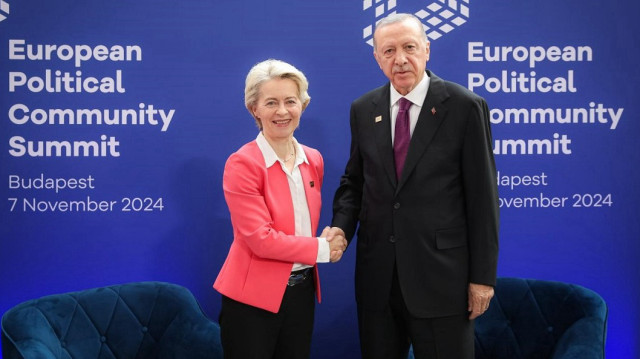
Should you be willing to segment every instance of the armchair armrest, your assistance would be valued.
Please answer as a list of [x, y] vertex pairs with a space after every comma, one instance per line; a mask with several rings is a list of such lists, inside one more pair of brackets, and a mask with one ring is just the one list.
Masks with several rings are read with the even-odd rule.
[[603, 322], [601, 318], [593, 317], [586, 317], [577, 321], [569, 328], [566, 331], [558, 341], [551, 359], [604, 359], [604, 354], [605, 350], [604, 345], [605, 341], [603, 337], [606, 335], [606, 330], [602, 332]]
[[25, 340], [20, 342], [21, 354], [16, 350], [9, 350], [8, 353], [3, 353], [3, 358], [8, 359], [21, 359], [28, 358], [51, 359], [55, 359], [57, 358], [45, 344], [36, 340], [29, 339], [31, 340]]

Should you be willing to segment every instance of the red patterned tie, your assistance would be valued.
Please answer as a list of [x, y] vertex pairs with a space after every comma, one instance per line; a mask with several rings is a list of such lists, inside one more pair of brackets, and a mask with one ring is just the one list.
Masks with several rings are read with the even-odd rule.
[[394, 152], [396, 173], [397, 179], [400, 179], [410, 142], [410, 133], [409, 110], [412, 104], [410, 101], [405, 98], [400, 98], [399, 103], [399, 110], [396, 119], [394, 139]]

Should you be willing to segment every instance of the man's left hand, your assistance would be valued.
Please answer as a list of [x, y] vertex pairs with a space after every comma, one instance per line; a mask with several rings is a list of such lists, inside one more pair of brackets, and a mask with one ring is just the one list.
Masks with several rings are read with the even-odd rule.
[[470, 283], [468, 291], [468, 310], [470, 313], [469, 319], [472, 320], [478, 317], [484, 313], [489, 307], [490, 301], [494, 294], [494, 287], [480, 284]]

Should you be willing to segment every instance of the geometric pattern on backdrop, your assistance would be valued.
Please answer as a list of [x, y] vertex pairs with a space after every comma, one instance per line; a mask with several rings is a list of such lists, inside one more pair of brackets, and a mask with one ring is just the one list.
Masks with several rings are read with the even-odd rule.
[[6, 19], [8, 17], [6, 17], [9, 13], [10, 12], [10, 8], [9, 3], [5, 2], [7, 1], [0, 0], [0, 22]]
[[[430, 40], [436, 40], [467, 22], [469, 18], [469, 0], [436, 0], [438, 1], [427, 2], [427, 5], [411, 12], [422, 20], [424, 30]], [[373, 31], [376, 23], [388, 15], [396, 12], [396, 8], [398, 0], [389, 0], [385, 2], [382, 0], [371, 0], [363, 0], [363, 11], [368, 11], [373, 12], [374, 18], [373, 23], [364, 27], [362, 36], [366, 43], [373, 47]]]

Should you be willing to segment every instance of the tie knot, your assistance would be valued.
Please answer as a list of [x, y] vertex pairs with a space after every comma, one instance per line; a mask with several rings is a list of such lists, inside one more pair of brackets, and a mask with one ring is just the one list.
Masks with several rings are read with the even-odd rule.
[[408, 111], [408, 110], [412, 104], [413, 103], [409, 100], [403, 97], [399, 99], [399, 110], [402, 111]]

